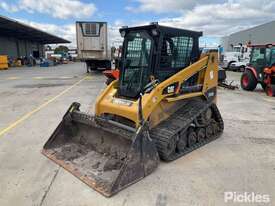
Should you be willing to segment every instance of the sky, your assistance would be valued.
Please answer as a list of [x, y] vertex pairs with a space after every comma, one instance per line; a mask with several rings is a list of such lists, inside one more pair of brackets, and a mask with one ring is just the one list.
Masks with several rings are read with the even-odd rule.
[[70, 47], [75, 47], [76, 43], [75, 26], [75, 21], [108, 21], [110, 41], [116, 46], [121, 40], [118, 30], [121, 26], [130, 26], [143, 25], [152, 22], [160, 22], [158, 24], [198, 31], [203, 31], [204, 35], [200, 40], [201, 46], [216, 46], [220, 44], [220, 37], [267, 22], [271, 21], [275, 19], [275, 0], [108, 0], [11, 0], [0, 0], [0, 15], [6, 16], [17, 20], [34, 27], [67, 39], [71, 41]]

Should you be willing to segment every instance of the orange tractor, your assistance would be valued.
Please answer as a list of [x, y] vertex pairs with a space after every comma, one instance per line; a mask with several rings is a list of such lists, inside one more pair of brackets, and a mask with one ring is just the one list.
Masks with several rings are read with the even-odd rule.
[[272, 67], [268, 67], [264, 69], [265, 78], [264, 83], [267, 85], [265, 91], [266, 89], [266, 94], [269, 96], [275, 96], [275, 63]]
[[268, 96], [275, 96], [275, 44], [270, 44], [266, 45], [252, 45], [252, 50], [250, 58], [250, 61], [241, 77], [241, 86], [243, 89], [248, 91], [252, 91], [256, 88], [258, 83], [260, 83], [262, 87], [265, 91]]

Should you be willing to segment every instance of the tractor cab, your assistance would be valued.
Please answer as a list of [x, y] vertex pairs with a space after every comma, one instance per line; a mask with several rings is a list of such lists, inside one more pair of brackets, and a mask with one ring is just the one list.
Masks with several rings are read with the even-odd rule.
[[[267, 45], [253, 45], [252, 48], [251, 56], [250, 57], [250, 61], [241, 77], [241, 85], [244, 90], [253, 91], [256, 87], [259, 82], [262, 86], [264, 90], [269, 89], [275, 85], [275, 84], [274, 80], [271, 80], [275, 77], [272, 77], [270, 81], [266, 80], [271, 78], [270, 77], [271, 72], [272, 73], [273, 69], [275, 66], [275, 44], [269, 44]], [[271, 94], [270, 91], [269, 94]]]
[[[259, 82], [262, 82], [264, 78], [264, 71], [265, 67], [269, 67], [272, 62], [271, 56], [272, 48], [275, 52], [275, 46], [269, 45], [265, 46], [253, 46], [250, 60], [249, 66], [255, 69], [257, 75], [256, 77]], [[275, 61], [275, 59], [272, 60]]]

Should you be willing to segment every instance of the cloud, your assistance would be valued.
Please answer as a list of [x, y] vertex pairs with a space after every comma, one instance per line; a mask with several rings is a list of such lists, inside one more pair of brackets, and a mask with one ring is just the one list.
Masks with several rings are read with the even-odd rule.
[[226, 0], [167, 0], [163, 1], [155, 0], [136, 0], [134, 1], [139, 3], [138, 7], [131, 6], [127, 6], [126, 9], [131, 11], [138, 12], [148, 12], [152, 11], [157, 13], [180, 12], [191, 9], [195, 7], [203, 4], [216, 3], [222, 3], [228, 1]]
[[[160, 24], [188, 29], [193, 30], [203, 31], [206, 36], [217, 37], [228, 35], [234, 32], [249, 28], [260, 24], [268, 22], [275, 19], [275, 1], [269, 0], [232, 0], [225, 3], [215, 3], [204, 5], [205, 4], [195, 6], [191, 9], [187, 10], [176, 17], [172, 18], [165, 18], [159, 20]], [[185, 9], [180, 7], [177, 9]]]
[[113, 25], [109, 25], [108, 32], [108, 43], [110, 47], [115, 46], [117, 49], [121, 44], [122, 46], [123, 39], [120, 34], [119, 31], [119, 29], [123, 26], [127, 24], [124, 21], [120, 20], [116, 20]]
[[18, 11], [18, 7], [15, 5], [10, 5], [5, 2], [0, 2], [0, 8], [1, 8], [6, 11], [13, 12], [17, 12]]
[[[18, 21], [33, 27], [57, 36], [59, 36], [72, 42], [69, 46], [69, 47], [74, 48], [76, 48], [76, 29], [75, 24], [68, 24], [60, 26], [60, 25], [51, 24], [43, 23], [39, 23], [22, 19], [17, 19]], [[109, 25], [108, 28], [108, 41], [109, 47], [113, 46], [117, 47], [122, 44], [123, 40], [121, 36], [120, 37], [119, 28], [120, 28], [124, 25], [123, 21], [122, 21], [117, 20], [113, 25]]]
[[[139, 4], [134, 6], [135, 8], [145, 12], [167, 13], [169, 11], [175, 17], [171, 18], [159, 18], [159, 23], [164, 25], [182, 28], [199, 31], [203, 31], [207, 42], [210, 37], [214, 37], [213, 42], [220, 37], [223, 36], [264, 23], [271, 21], [275, 19], [275, 1], [271, 0], [196, 0], [168, 0], [160, 2], [156, 0], [134, 0]], [[61, 1], [55, 0], [42, 0], [35, 2], [32, 0], [17, 0], [22, 3], [20, 7], [9, 4], [4, 2], [0, 3], [0, 8], [8, 10], [16, 11], [21, 9], [28, 10], [28, 12], [50, 13], [58, 18], [68, 18], [72, 16], [74, 17], [80, 15], [79, 17], [93, 14], [95, 8], [94, 4], [88, 11], [84, 11], [86, 5], [90, 5], [77, 0], [65, 0]], [[61, 26], [53, 24], [44, 24], [32, 22], [27, 22], [36, 27], [59, 36], [61, 36], [72, 41], [75, 47], [75, 25], [73, 24], [61, 25]], [[134, 23], [127, 20], [117, 20], [114, 24], [109, 24], [109, 46], [118, 46], [122, 41], [118, 30], [121, 26], [126, 25], [131, 26], [148, 24], [151, 20], [141, 22], [137, 19]], [[60, 12], [59, 12], [62, 8], [67, 8]], [[63, 2], [71, 2], [68, 4]]]
[[22, 10], [27, 12], [30, 13], [38, 12], [39, 13], [47, 14], [56, 18], [64, 19], [73, 18], [83, 18], [92, 16], [96, 10], [96, 6], [92, 3], [84, 3], [78, 0], [18, 0], [16, 4], [9, 4], [5, 2], [0, 3], [0, 8], [1, 8], [9, 12], [16, 12]]
[[35, 28], [46, 32], [63, 38], [73, 42], [68, 46], [76, 48], [76, 31], [75, 24], [68, 24], [60, 26], [60, 25], [51, 24], [43, 23], [39, 23], [22, 19], [17, 19], [17, 21], [18, 21]]

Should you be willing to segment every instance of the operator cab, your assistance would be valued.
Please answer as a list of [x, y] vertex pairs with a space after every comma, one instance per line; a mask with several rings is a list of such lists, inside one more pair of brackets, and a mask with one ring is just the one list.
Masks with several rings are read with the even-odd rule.
[[[124, 38], [122, 53], [122, 64], [120, 69], [119, 88], [119, 96], [134, 98], [138, 98], [140, 94], [144, 92], [146, 85], [153, 81], [162, 82], [199, 59], [200, 54], [199, 49], [199, 37], [202, 36], [202, 32], [190, 31], [188, 30], [172, 28], [159, 25], [155, 23], [147, 26], [144, 26], [120, 29], [121, 36]], [[190, 79], [190, 83], [195, 80]]]

